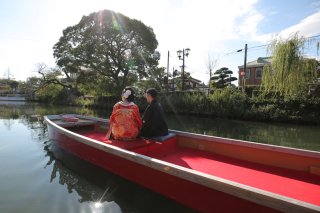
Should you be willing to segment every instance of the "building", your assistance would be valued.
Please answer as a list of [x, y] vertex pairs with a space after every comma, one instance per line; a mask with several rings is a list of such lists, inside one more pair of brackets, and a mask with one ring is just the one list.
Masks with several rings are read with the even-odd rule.
[[202, 85], [201, 83], [197, 85], [197, 88], [200, 90], [205, 92], [205, 94], [209, 94], [209, 87], [208, 86], [204, 84], [204, 81]]
[[246, 64], [246, 71], [244, 76], [241, 76], [241, 71], [242, 73], [244, 69], [244, 65], [238, 66], [239, 70], [238, 75], [239, 73], [239, 86], [242, 86], [243, 84], [243, 79], [245, 79], [245, 85], [261, 85], [261, 81], [263, 69], [264, 66], [267, 65], [271, 64], [272, 60], [272, 57], [259, 57], [257, 60], [250, 62]]
[[[196, 90], [198, 89], [198, 85], [201, 84], [201, 81], [197, 79], [193, 78], [192, 77], [188, 78], [185, 77], [185, 90], [190, 91]], [[183, 78], [181, 77], [177, 77], [172, 80], [169, 80], [169, 82], [170, 88], [176, 90], [177, 88], [176, 83], [178, 82], [182, 83]]]

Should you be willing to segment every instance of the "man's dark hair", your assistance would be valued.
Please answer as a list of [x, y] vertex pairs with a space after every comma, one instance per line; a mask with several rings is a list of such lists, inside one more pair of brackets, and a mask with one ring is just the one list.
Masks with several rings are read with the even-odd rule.
[[146, 93], [151, 95], [153, 99], [154, 98], [157, 98], [158, 91], [157, 93], [156, 89], [152, 88], [151, 88], [147, 90]]
[[132, 91], [131, 92], [131, 94], [127, 97], [129, 98], [126, 98], [128, 101], [133, 102], [136, 96], [135, 94], [135, 90], [131, 87], [129, 86], [127, 87], [121, 92], [124, 93], [128, 90]]

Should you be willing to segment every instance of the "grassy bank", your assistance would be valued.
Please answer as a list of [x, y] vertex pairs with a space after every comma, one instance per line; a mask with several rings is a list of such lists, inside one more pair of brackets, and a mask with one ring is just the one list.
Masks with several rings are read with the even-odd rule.
[[[194, 115], [218, 118], [258, 121], [281, 122], [287, 122], [320, 125], [320, 98], [308, 96], [293, 96], [285, 98], [281, 97], [261, 97], [250, 98], [244, 93], [235, 89], [231, 89], [217, 90], [209, 96], [202, 93], [182, 92], [178, 92], [169, 95], [163, 94], [159, 94], [158, 100], [166, 113], [172, 113], [188, 115]], [[100, 97], [93, 100], [86, 100], [82, 98], [68, 97], [67, 96], [62, 99], [57, 99], [53, 104], [81, 106], [95, 108], [101, 108], [112, 109], [114, 104], [122, 99], [118, 94], [113, 96]], [[135, 101], [142, 113], [148, 105], [145, 96], [137, 96]], [[44, 99], [39, 98], [37, 101], [45, 102]]]

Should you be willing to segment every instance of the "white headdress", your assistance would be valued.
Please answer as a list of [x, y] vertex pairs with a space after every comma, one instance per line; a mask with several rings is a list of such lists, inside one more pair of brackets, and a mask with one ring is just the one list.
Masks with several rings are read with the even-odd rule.
[[123, 97], [127, 99], [131, 94], [131, 90], [127, 90], [123, 93]]

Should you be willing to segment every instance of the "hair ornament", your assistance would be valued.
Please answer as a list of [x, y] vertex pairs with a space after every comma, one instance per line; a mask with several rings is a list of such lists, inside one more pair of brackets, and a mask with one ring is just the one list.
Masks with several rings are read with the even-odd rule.
[[123, 97], [127, 99], [131, 94], [131, 90], [127, 90], [123, 93]]

